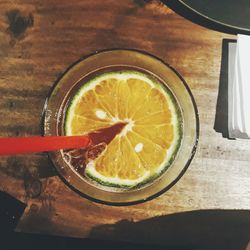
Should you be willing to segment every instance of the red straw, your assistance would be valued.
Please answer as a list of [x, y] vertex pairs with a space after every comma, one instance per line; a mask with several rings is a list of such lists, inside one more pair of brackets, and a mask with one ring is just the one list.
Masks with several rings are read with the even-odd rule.
[[48, 151], [53, 151], [61, 149], [80, 148], [85, 148], [90, 145], [91, 139], [87, 136], [48, 136], [42, 137], [36, 136], [34, 137], [20, 137], [0, 138], [0, 155], [8, 155], [19, 154], [39, 152]]

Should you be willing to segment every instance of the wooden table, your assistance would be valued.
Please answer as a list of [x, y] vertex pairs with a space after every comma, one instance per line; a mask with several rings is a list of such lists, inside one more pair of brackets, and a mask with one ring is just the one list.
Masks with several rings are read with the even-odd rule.
[[[54, 83], [67, 67], [81, 57], [98, 50], [109, 48], [131, 48], [147, 51], [172, 65], [184, 78], [192, 91], [198, 107], [200, 122], [200, 137], [197, 152], [187, 171], [174, 187], [154, 200], [133, 206], [119, 207], [98, 204], [81, 197], [64, 184], [57, 175], [46, 155], [42, 153], [30, 155], [0, 158], [0, 189], [28, 204], [17, 227], [16, 231], [79, 237], [85, 237], [169, 244], [177, 241], [179, 232], [176, 228], [176, 223], [186, 240], [179, 245], [194, 241], [196, 229], [189, 231], [189, 226], [199, 221], [209, 223], [209, 213], [215, 220], [220, 218], [220, 209], [225, 210], [226, 216], [230, 216], [234, 209], [238, 210], [239, 218], [249, 218], [250, 200], [250, 140], [229, 140], [214, 130], [215, 117], [217, 125], [225, 122], [226, 108], [222, 112], [217, 105], [217, 100], [220, 84], [226, 76], [225, 68], [221, 68], [223, 39], [235, 39], [235, 36], [222, 33], [205, 28], [186, 20], [158, 1], [73, 0], [69, 1], [63, 0], [32, 0], [1, 0], [0, 8], [0, 136], [24, 136], [41, 134], [41, 115], [45, 99]], [[249, 222], [245, 226], [249, 229]], [[202, 233], [210, 229], [203, 229]]]

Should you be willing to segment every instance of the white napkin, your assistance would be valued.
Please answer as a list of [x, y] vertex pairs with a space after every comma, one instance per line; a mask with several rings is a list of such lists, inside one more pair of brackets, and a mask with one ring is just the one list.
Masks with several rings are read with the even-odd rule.
[[237, 43], [229, 43], [228, 74], [228, 122], [229, 138], [250, 138], [250, 36], [242, 35], [237, 35]]

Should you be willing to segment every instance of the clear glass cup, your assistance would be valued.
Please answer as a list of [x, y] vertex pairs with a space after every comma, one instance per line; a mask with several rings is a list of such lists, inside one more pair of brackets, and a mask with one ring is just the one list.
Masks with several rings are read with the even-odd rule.
[[110, 189], [103, 186], [92, 183], [82, 176], [66, 163], [63, 157], [63, 150], [48, 153], [59, 174], [66, 183], [77, 192], [92, 200], [108, 204], [124, 205], [142, 202], [153, 198], [164, 192], [174, 185], [184, 173], [194, 156], [198, 141], [199, 125], [198, 114], [194, 99], [189, 88], [181, 76], [171, 67], [159, 59], [144, 52], [132, 50], [116, 49], [118, 50], [108, 50], [93, 54], [77, 62], [69, 68], [61, 78], [56, 83], [46, 101], [44, 109], [44, 118], [43, 123], [45, 136], [54, 135], [64, 135], [64, 121], [65, 111], [70, 99], [85, 82], [94, 77], [105, 72], [109, 72], [129, 69], [146, 73], [158, 79], [158, 81], [166, 85], [168, 89], [172, 92], [179, 106], [182, 116], [183, 134], [179, 150], [174, 160], [165, 172], [151, 183], [134, 190], [130, 190]]

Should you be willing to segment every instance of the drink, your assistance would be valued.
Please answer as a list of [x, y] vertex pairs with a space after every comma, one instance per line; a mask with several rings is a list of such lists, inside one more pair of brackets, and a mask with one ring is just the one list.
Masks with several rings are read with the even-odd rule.
[[172, 186], [184, 172], [192, 158], [197, 144], [198, 120], [194, 101], [186, 84], [174, 70], [156, 58], [140, 52], [127, 50], [112, 50], [93, 55], [79, 62], [67, 71], [57, 83], [46, 103], [44, 118], [44, 129], [45, 135], [68, 135], [87, 134], [92, 136], [94, 142], [91, 147], [85, 150], [81, 149], [62, 150], [50, 153], [50, 157], [59, 173], [74, 190], [89, 198], [107, 203], [124, 204], [144, 201], [153, 197]]

